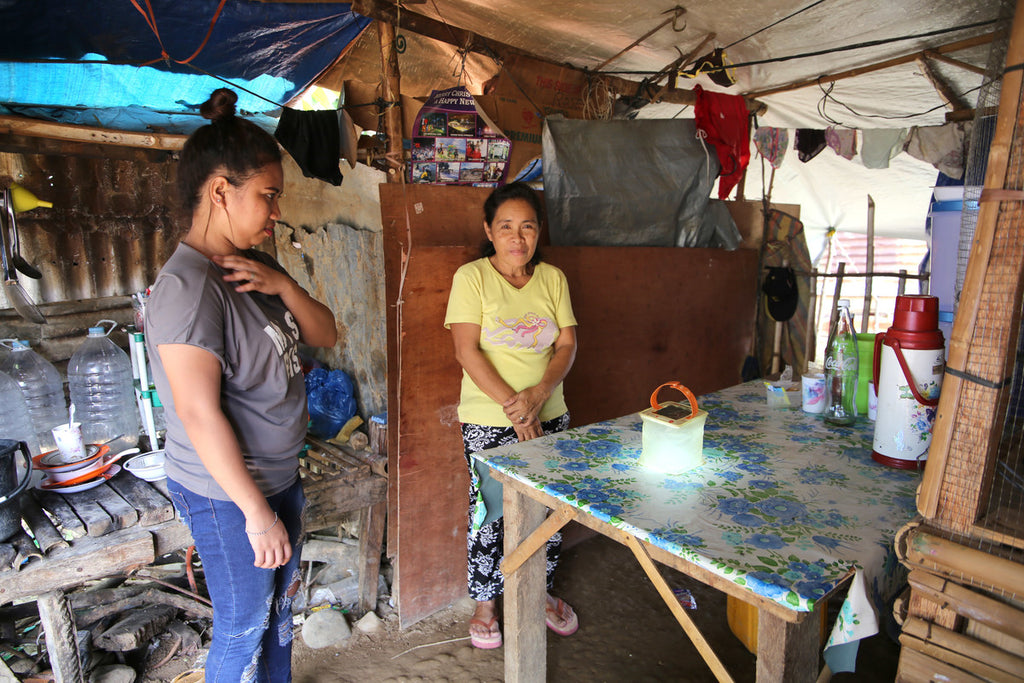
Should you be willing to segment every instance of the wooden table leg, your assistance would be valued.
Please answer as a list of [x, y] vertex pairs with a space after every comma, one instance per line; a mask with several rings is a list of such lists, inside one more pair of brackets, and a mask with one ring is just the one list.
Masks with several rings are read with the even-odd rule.
[[81, 683], [84, 679], [78, 651], [74, 619], [69, 605], [62, 591], [56, 590], [41, 594], [37, 599], [37, 606], [44, 631], [48, 657], [57, 683]]
[[386, 500], [363, 509], [360, 514], [361, 519], [359, 553], [359, 608], [365, 613], [376, 609], [378, 580], [380, 566], [381, 550], [387, 507]]
[[[533, 683], [546, 680], [546, 627], [545, 622], [546, 584], [546, 564], [545, 547], [541, 546], [539, 550], [521, 564], [516, 571], [505, 577], [504, 600], [504, 627], [505, 681], [509, 683]], [[504, 553], [509, 556], [528, 535], [544, 521], [547, 510], [545, 506], [515, 491], [512, 486], [505, 485], [503, 495], [504, 537]]]
[[813, 683], [818, 679], [821, 622], [817, 612], [810, 613], [800, 622], [788, 622], [762, 609], [758, 615], [758, 638], [756, 670], [756, 682], [761, 683]]

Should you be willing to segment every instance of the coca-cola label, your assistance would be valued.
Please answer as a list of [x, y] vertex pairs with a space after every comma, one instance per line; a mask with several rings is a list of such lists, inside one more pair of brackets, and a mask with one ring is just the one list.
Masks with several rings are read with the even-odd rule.
[[857, 357], [851, 357], [843, 359], [840, 358], [828, 357], [825, 362], [825, 369], [840, 372], [848, 370], [852, 372], [856, 370], [855, 365], [857, 361]]

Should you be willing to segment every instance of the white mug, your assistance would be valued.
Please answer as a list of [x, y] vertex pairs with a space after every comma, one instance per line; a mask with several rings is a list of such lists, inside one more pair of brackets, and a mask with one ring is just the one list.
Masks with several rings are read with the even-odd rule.
[[51, 431], [54, 437], [63, 462], [68, 464], [80, 461], [85, 458], [85, 448], [81, 428], [81, 423], [76, 422], [57, 425]]
[[817, 374], [806, 374], [802, 376], [802, 410], [805, 412], [819, 414], [824, 412], [826, 406], [825, 385], [824, 374]]

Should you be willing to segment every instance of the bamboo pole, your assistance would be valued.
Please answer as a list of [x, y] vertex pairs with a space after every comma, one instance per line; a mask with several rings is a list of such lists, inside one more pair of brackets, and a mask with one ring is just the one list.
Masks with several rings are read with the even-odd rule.
[[953, 582], [920, 569], [913, 569], [910, 573], [909, 582], [913, 590], [942, 607], [954, 610], [958, 615], [978, 622], [1020, 640], [1024, 640], [1024, 614], [1011, 606], [980, 594]]
[[835, 325], [838, 314], [838, 302], [841, 297], [841, 290], [845, 272], [845, 262], [840, 262], [835, 275], [836, 279], [833, 297], [829, 326], [829, 335]]
[[947, 575], [969, 577], [977, 583], [986, 585], [1010, 594], [1024, 595], [1024, 565], [986, 552], [958, 544], [927, 532], [918, 527], [900, 537], [897, 551], [902, 561], [932, 571], [934, 566]]
[[[867, 205], [866, 270], [870, 273], [874, 268], [874, 248], [875, 226], [875, 203], [872, 197], [867, 195]], [[865, 282], [865, 291], [862, 312], [861, 328], [862, 333], [868, 333], [870, 329], [871, 303], [873, 277], [868, 277]]]
[[[827, 74], [816, 78], [785, 85], [744, 94], [744, 98], [753, 98], [786, 92], [811, 86], [830, 83], [846, 79], [912, 62], [925, 52], [919, 51], [904, 56], [834, 74]], [[942, 54], [957, 51], [990, 43], [999, 33], [993, 32], [930, 49], [930, 51]]]
[[935, 643], [913, 637], [904, 633], [898, 639], [903, 648], [915, 650], [963, 671], [965, 671], [982, 679], [994, 683], [1019, 683], [1020, 679], [986, 663], [977, 660], [965, 654], [947, 649]]
[[915, 683], [921, 681], [954, 681], [958, 683], [987, 683], [984, 679], [964, 671], [919, 651], [907, 647], [901, 652], [896, 683]]
[[167, 134], [139, 133], [112, 130], [101, 128], [44, 121], [17, 116], [0, 115], [0, 133], [13, 134], [67, 141], [99, 143], [109, 145], [171, 151], [181, 150], [188, 136]]
[[[904, 280], [916, 280], [925, 281], [930, 278], [930, 273], [916, 274], [911, 274], [904, 270], [897, 272], [878, 272], [850, 273], [844, 272], [843, 278], [870, 278], [885, 277], [900, 278]], [[833, 278], [839, 275], [835, 273], [816, 271], [794, 271], [794, 274], [800, 276], [810, 276], [824, 278]]]
[[[1000, 204], [996, 202], [983, 202], [980, 206], [974, 238], [949, 345], [947, 366], [961, 372], [965, 369], [976, 327], [982, 299], [985, 278], [992, 255]], [[918, 511], [926, 518], [935, 518], [939, 507], [941, 487], [953, 442], [957, 416], [966, 386], [962, 378], [946, 373], [933, 428], [928, 465], [925, 469], [918, 499]], [[1022, 71], [1015, 68], [1003, 74], [997, 122], [989, 152], [984, 189], [1001, 189], [1005, 186], [1011, 145], [1016, 125], [1022, 86]], [[1006, 58], [1006, 65], [1019, 64], [1024, 58], [1024, 0], [1017, 0]], [[973, 446], [986, 454], [990, 448], [988, 437]], [[973, 520], [976, 516], [976, 509], [966, 513]], [[1003, 363], [993, 363], [994, 367], [1001, 367]]]
[[915, 617], [909, 617], [903, 625], [903, 633], [922, 640], [931, 642], [948, 650], [962, 653], [978, 661], [985, 662], [1006, 673], [1016, 677], [1017, 681], [1024, 680], [1024, 659], [990, 644]]
[[953, 110], [969, 109], [969, 105], [965, 103], [958, 93], [940, 76], [935, 72], [925, 54], [926, 53], [922, 53], [917, 56], [916, 62], [923, 74], [929, 81], [947, 107]]
[[932, 50], [925, 50], [923, 54], [926, 58], [934, 61], [938, 61], [970, 71], [978, 75], [985, 76], [985, 68], [973, 65]]
[[598, 72], [606, 66], [657, 32], [665, 26], [672, 23], [686, 12], [686, 9], [677, 5], [675, 8], [667, 11], [673, 15], [665, 19], [652, 29], [623, 49], [597, 66], [593, 71]]
[[384, 105], [383, 117], [387, 151], [385, 156], [388, 162], [387, 181], [391, 183], [404, 183], [404, 163], [403, 138], [400, 95], [400, 77], [395, 46], [396, 34], [394, 24], [378, 20], [377, 25], [381, 54], [382, 71], [381, 94]]
[[817, 295], [817, 282], [816, 273], [812, 272], [809, 276], [808, 289], [808, 311], [807, 318], [808, 322], [807, 329], [805, 336], [805, 360], [804, 367], [801, 372], [804, 373], [808, 371], [810, 366], [816, 357], [817, 352], [816, 345], [816, 329], [818, 298]]

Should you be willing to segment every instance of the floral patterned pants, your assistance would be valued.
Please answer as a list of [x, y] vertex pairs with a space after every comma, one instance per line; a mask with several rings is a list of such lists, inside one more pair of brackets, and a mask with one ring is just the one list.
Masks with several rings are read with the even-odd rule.
[[[470, 596], [477, 601], [491, 600], [503, 592], [503, 576], [500, 570], [500, 563], [503, 556], [503, 541], [504, 537], [503, 518], [499, 518], [474, 530], [473, 525], [478, 497], [477, 479], [473, 475], [471, 454], [497, 446], [518, 443], [518, 438], [512, 426], [508, 428], [462, 423], [462, 431], [465, 454], [471, 473], [470, 507], [469, 512], [470, 527], [467, 539], [468, 563], [468, 587]], [[561, 543], [561, 534], [556, 532], [547, 543], [547, 581], [550, 590], [554, 570], [558, 562]], [[546, 434], [564, 431], [569, 425], [569, 413], [541, 423], [542, 430]]]

